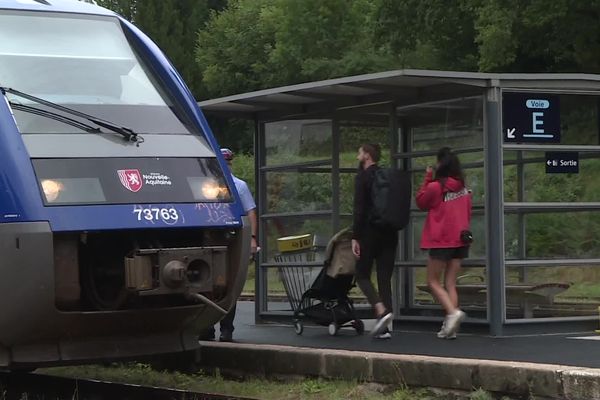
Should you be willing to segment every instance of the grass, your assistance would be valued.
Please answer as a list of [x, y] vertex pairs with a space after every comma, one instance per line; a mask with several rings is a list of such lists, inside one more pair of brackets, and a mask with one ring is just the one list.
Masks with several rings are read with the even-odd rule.
[[316, 379], [308, 379], [301, 381], [285, 382], [261, 379], [247, 379], [243, 381], [228, 380], [218, 374], [214, 376], [203, 374], [185, 374], [178, 372], [156, 371], [146, 364], [135, 363], [131, 364], [115, 364], [108, 367], [94, 365], [74, 367], [61, 367], [38, 370], [43, 373], [67, 377], [75, 377], [81, 379], [94, 379], [159, 387], [165, 387], [198, 392], [213, 393], [235, 396], [243, 396], [265, 400], [328, 400], [339, 399], [390, 400], [416, 400], [435, 399], [430, 392], [424, 389], [413, 389], [401, 387], [334, 380]]

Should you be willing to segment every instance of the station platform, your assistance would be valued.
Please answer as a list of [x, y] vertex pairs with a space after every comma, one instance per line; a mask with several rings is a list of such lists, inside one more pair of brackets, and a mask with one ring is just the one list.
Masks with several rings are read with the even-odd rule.
[[[292, 325], [268, 323], [255, 325], [254, 302], [239, 301], [235, 321], [234, 340], [239, 343], [269, 344], [302, 347], [377, 352], [396, 354], [433, 356], [457, 358], [528, 362], [533, 363], [554, 364], [592, 368], [600, 368], [600, 336], [593, 331], [574, 332], [566, 334], [550, 334], [496, 337], [481, 334], [459, 333], [457, 340], [443, 340], [436, 337], [437, 329], [425, 331], [403, 330], [402, 323], [395, 322], [393, 336], [388, 340], [374, 340], [367, 332], [359, 337], [352, 328], [343, 329], [335, 336], [329, 336], [327, 327], [306, 325], [302, 335], [296, 335]], [[365, 323], [368, 331], [370, 325], [368, 319]]]
[[[468, 392], [476, 388], [516, 398], [587, 400], [600, 399], [600, 336], [593, 331], [576, 332], [565, 334], [550, 334], [497, 337], [481, 334], [459, 333], [457, 340], [437, 339], [435, 330], [422, 331], [404, 330], [401, 323], [395, 323], [392, 339], [373, 339], [369, 334], [359, 335], [351, 328], [340, 330], [336, 336], [329, 336], [327, 327], [305, 325], [303, 335], [296, 335], [292, 324], [255, 324], [254, 303], [239, 301], [233, 343], [202, 341], [197, 357], [205, 367], [259, 376], [309, 376], [381, 383], [386, 384], [431, 387]], [[364, 321], [367, 329], [372, 325], [372, 321]]]

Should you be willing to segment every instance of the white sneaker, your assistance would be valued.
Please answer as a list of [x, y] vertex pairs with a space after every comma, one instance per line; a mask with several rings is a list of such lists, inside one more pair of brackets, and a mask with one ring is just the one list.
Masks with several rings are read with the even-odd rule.
[[388, 312], [388, 313], [377, 319], [377, 321], [372, 331], [371, 330], [371, 335], [374, 337], [380, 334], [384, 333], [384, 330], [387, 329], [387, 325], [393, 320], [393, 314]]
[[390, 331], [386, 328], [382, 333], [374, 336], [375, 339], [391, 339], [392, 336]]
[[452, 314], [446, 315], [446, 327], [445, 331], [447, 336], [451, 336], [456, 334], [456, 333], [460, 327], [461, 322], [466, 318], [466, 314], [459, 309]]
[[450, 335], [446, 332], [446, 319], [444, 319], [442, 326], [440, 330], [437, 334], [437, 337], [441, 339], [447, 339], [451, 340], [452, 339], [456, 339], [456, 333], [454, 333]]

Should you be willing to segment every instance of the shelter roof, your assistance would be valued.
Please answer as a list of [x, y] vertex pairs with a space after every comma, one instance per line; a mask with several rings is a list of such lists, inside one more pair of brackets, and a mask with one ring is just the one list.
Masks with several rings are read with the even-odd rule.
[[600, 75], [565, 73], [556, 74], [542, 73], [485, 73], [404, 69], [311, 82], [251, 92], [199, 102], [200, 107], [206, 114], [219, 116], [266, 120], [289, 116], [331, 112], [337, 110], [371, 104], [381, 104], [393, 102], [397, 106], [482, 94], [486, 88], [495, 87], [521, 89], [529, 89], [539, 91], [569, 90], [600, 91]]

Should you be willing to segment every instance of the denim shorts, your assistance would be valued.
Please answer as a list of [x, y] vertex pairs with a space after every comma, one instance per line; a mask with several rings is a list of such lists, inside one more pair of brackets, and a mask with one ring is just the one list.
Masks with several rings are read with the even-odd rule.
[[429, 256], [434, 259], [446, 261], [449, 261], [453, 259], [461, 259], [468, 258], [469, 252], [469, 247], [465, 246], [466, 247], [450, 248], [439, 248], [429, 249]]

